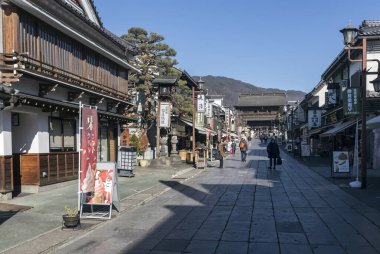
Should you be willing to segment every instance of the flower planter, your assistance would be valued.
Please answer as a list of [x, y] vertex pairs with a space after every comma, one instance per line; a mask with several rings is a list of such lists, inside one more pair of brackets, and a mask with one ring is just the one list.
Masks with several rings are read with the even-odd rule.
[[62, 216], [63, 220], [63, 225], [68, 228], [72, 228], [77, 227], [80, 223], [80, 221], [79, 214], [75, 216], [70, 216], [65, 214], [65, 215]]

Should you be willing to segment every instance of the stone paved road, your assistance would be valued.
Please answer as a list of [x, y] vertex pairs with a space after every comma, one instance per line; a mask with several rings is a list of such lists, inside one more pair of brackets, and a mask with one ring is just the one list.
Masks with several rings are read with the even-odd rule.
[[282, 154], [284, 164], [275, 170], [267, 170], [268, 163], [264, 146], [260, 146], [255, 139], [251, 144], [247, 163], [242, 163], [237, 155], [226, 160], [224, 169], [209, 168], [194, 178], [181, 184], [173, 180], [162, 182], [174, 188], [142, 206], [137, 207], [81, 237], [51, 251], [57, 253], [227, 253], [266, 253], [270, 254], [283, 253], [321, 254], [358, 253], [380, 253], [380, 214], [374, 209], [367, 206], [289, 156]]

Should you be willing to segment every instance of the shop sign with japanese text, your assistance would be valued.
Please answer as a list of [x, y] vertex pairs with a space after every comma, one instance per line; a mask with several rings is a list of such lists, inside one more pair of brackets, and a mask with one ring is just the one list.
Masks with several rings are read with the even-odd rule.
[[313, 128], [317, 128], [321, 126], [321, 110], [308, 110], [308, 127], [309, 129]]
[[345, 88], [347, 89], [343, 90], [343, 109], [344, 115], [359, 115], [360, 113], [360, 92], [359, 88]]
[[202, 127], [204, 126], [204, 113], [202, 112], [198, 112], [196, 113], [195, 126]]
[[169, 128], [170, 126], [171, 107], [171, 103], [165, 102], [160, 102], [160, 119], [159, 126], [163, 128]]
[[205, 112], [205, 96], [204, 94], [201, 94], [197, 95], [197, 112]]

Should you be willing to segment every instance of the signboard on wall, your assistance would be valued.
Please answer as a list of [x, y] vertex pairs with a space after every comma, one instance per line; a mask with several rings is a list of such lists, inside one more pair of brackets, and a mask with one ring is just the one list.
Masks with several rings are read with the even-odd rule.
[[197, 112], [205, 112], [205, 96], [204, 94], [201, 94], [197, 95]]
[[229, 128], [230, 122], [230, 111], [227, 107], [227, 109], [225, 109], [225, 121], [227, 128]]
[[359, 115], [360, 113], [360, 92], [359, 88], [348, 88], [344, 89], [342, 94], [343, 96], [343, 109], [344, 115]]
[[212, 104], [207, 100], [206, 99], [205, 106], [205, 113], [206, 117], [211, 118], [212, 116]]
[[329, 89], [327, 92], [327, 104], [329, 105], [333, 105], [337, 104], [337, 90], [333, 89]]
[[309, 129], [313, 128], [317, 128], [321, 126], [321, 110], [308, 110], [308, 127]]
[[202, 127], [204, 126], [204, 113], [201, 112], [197, 112], [196, 115], [195, 122], [195, 126]]
[[159, 126], [165, 128], [169, 128], [170, 126], [171, 107], [171, 103], [165, 102], [160, 102], [160, 119]]
[[98, 142], [98, 123], [97, 110], [95, 107], [87, 106], [83, 106], [81, 110], [81, 124], [82, 128], [81, 133], [81, 142], [80, 165], [80, 192], [85, 193], [89, 193], [94, 191], [95, 183], [95, 178], [97, 158]]

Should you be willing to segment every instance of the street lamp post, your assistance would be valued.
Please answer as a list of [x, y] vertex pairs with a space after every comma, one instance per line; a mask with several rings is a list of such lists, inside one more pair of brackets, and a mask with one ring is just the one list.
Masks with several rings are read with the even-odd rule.
[[[348, 60], [351, 62], [361, 62], [362, 67], [361, 82], [361, 118], [362, 122], [361, 145], [361, 173], [362, 181], [361, 188], [366, 190], [367, 184], [367, 156], [366, 117], [366, 111], [365, 109], [367, 92], [366, 83], [366, 74], [378, 74], [380, 65], [378, 60], [367, 59], [367, 40], [366, 36], [360, 36], [359, 39], [361, 39], [361, 46], [353, 46], [355, 43], [355, 36], [359, 30], [350, 25], [339, 31], [343, 33], [345, 48], [348, 52]], [[367, 72], [367, 61], [375, 61], [379, 64], [378, 68], [378, 72]], [[361, 56], [362, 54], [362, 59], [351, 59], [351, 50], [355, 50], [354, 49], [362, 51]], [[380, 80], [379, 75], [376, 79], [371, 82], [374, 86], [375, 91], [380, 90]]]

